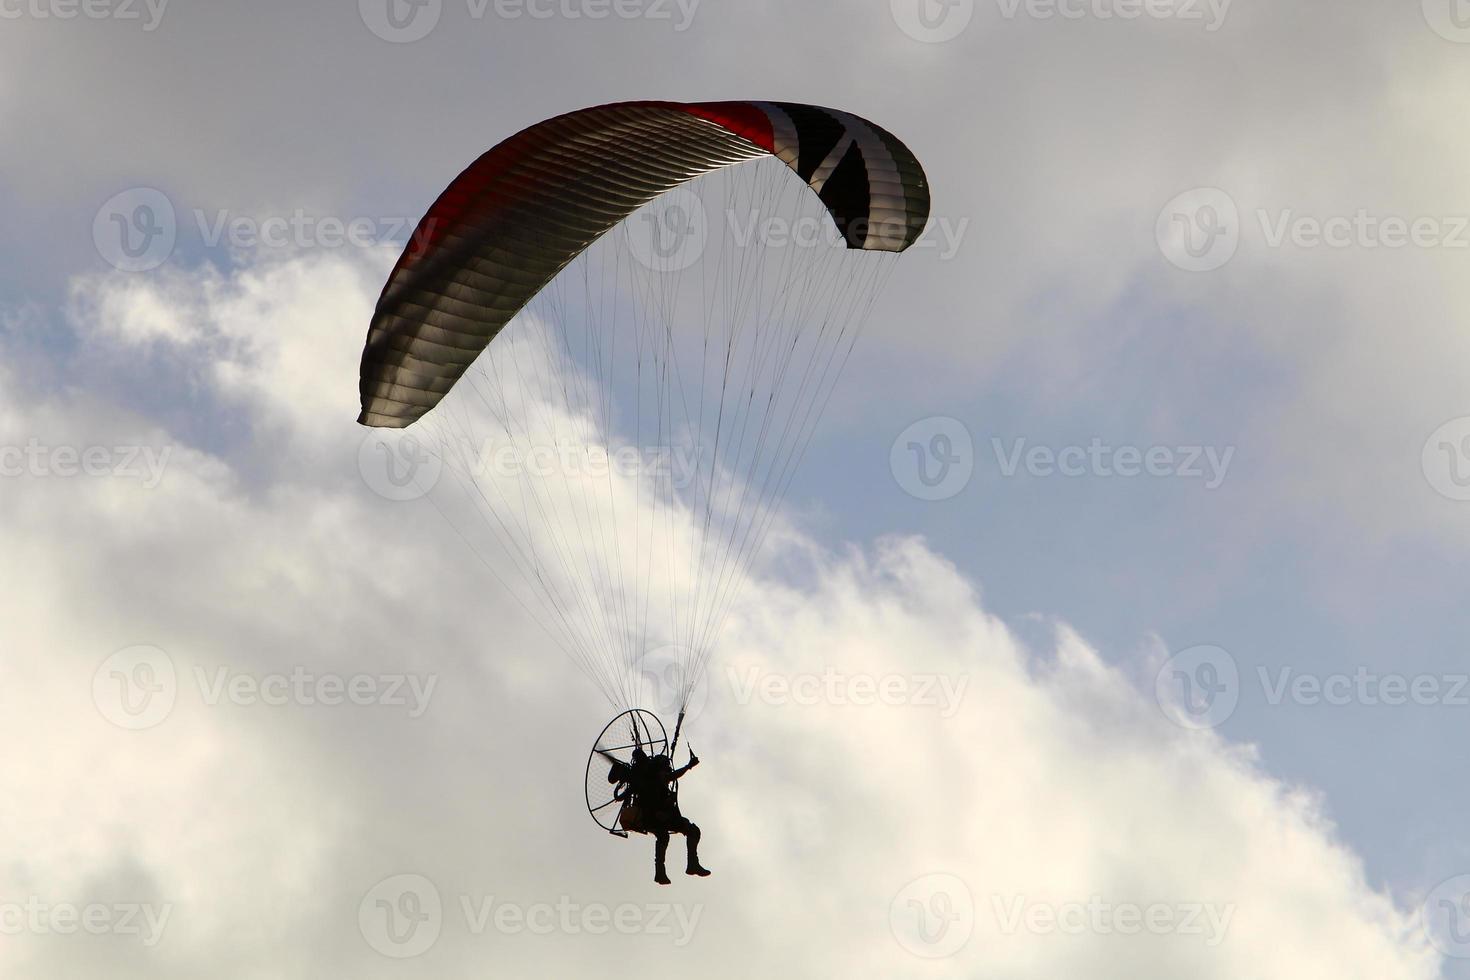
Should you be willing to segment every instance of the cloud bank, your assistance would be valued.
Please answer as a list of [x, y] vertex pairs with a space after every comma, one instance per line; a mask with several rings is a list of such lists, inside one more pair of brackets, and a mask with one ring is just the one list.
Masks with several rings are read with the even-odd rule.
[[[607, 707], [423, 502], [396, 503], [374, 494], [358, 472], [355, 366], [367, 312], [389, 255], [277, 254], [225, 275], [205, 268], [78, 279], [71, 295], [74, 344], [40, 353], [11, 316], [0, 388], [0, 445], [32, 446], [50, 470], [5, 477], [0, 724], [12, 748], [0, 765], [10, 800], [0, 819], [9, 859], [0, 866], [0, 962], [10, 976], [223, 977], [586, 975], [605, 970], [721, 976], [1273, 977], [1430, 978], [1439, 965], [1406, 901], [1373, 890], [1311, 791], [1271, 778], [1248, 747], [1172, 725], [1137, 678], [1105, 663], [1080, 635], [1057, 623], [1047, 644], [1026, 643], [986, 610], [977, 588], [919, 539], [893, 538], [832, 554], [792, 528], [777, 534], [730, 627], [688, 738], [704, 760], [681, 794], [686, 812], [703, 826], [713, 878], [652, 885], [650, 842], [601, 837], [584, 815], [578, 779]], [[124, 472], [123, 455], [146, 446], [167, 459], [154, 486]], [[70, 384], [43, 390], [14, 366], [46, 363]], [[68, 470], [65, 446], [93, 459], [97, 473]], [[179, 404], [152, 397], [161, 388], [188, 394]]]

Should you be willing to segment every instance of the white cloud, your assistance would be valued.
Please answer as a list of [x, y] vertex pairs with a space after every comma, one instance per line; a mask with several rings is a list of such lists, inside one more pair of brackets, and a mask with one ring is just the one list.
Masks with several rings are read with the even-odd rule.
[[[83, 283], [76, 293], [80, 306], [74, 315], [88, 323], [104, 338], [109, 334], [124, 345], [140, 345], [156, 340], [182, 346], [196, 343], [203, 339], [201, 317], [202, 309], [171, 301], [170, 291], [161, 288], [159, 283], [139, 278], [103, 278], [93, 283]], [[205, 282], [191, 282], [185, 288], [197, 293]], [[180, 274], [171, 270], [166, 275], [178, 282]]]
[[[0, 869], [0, 897], [173, 903], [164, 939], [149, 949], [126, 937], [8, 937], [0, 956], [8, 975], [249, 977], [563, 975], [684, 970], [706, 976], [1117, 976], [1429, 978], [1437, 968], [1406, 910], [1372, 888], [1311, 795], [1268, 776], [1249, 750], [1172, 726], [1134, 685], [1065, 628], [1052, 650], [1026, 650], [950, 566], [917, 540], [897, 539], [835, 556], [791, 530], [772, 543], [809, 570], [800, 584], [755, 580], [711, 673], [711, 701], [687, 734], [705, 761], [684, 789], [685, 810], [705, 827], [712, 879], [652, 886], [649, 842], [603, 839], [579, 811], [582, 756], [604, 713], [584, 682], [476, 564], [431, 509], [376, 498], [356, 476], [355, 362], [377, 270], [345, 256], [304, 256], [215, 279], [96, 280], [83, 287], [86, 339], [125, 358], [145, 345], [215, 345], [201, 395], [230, 403], [271, 445], [217, 453], [113, 402], [106, 391], [27, 403], [0, 386], [3, 439], [173, 445], [166, 477], [151, 491], [121, 478], [9, 478], [4, 484], [0, 729], [13, 749], [0, 765], [10, 795], [0, 825], [11, 858]], [[436, 675], [431, 709], [415, 720], [393, 705], [207, 703], [194, 668], [247, 674]], [[682, 947], [672, 935], [473, 934], [458, 900], [518, 903], [676, 902], [694, 934]], [[424, 956], [401, 962], [380, 957], [358, 931], [359, 902], [378, 881], [404, 872], [427, 876], [446, 904], [441, 937]], [[164, 649], [177, 672], [178, 703], [161, 725], [134, 733], [112, 724], [92, 701], [93, 674], [109, 653], [138, 643]], [[1002, 928], [1014, 911], [1070, 914], [1093, 900], [1187, 914], [1195, 905], [1229, 913], [1225, 933], [1138, 935]], [[916, 907], [945, 911], [915, 878], [938, 873], [961, 879], [974, 902], [974, 930], [960, 951], [935, 963], [917, 957], [897, 939]], [[857, 705], [865, 679], [901, 681], [912, 700], [923, 678], [945, 678], [964, 695], [949, 717], [927, 703]], [[737, 683], [753, 675], [774, 685], [741, 703]]]

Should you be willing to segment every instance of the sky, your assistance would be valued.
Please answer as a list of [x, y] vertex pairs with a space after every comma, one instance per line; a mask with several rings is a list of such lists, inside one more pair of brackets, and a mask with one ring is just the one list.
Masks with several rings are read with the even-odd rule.
[[[12, 749], [0, 763], [0, 966], [7, 977], [556, 977], [612, 969], [667, 975], [1103, 977], [1470, 977], [1470, 844], [1463, 832], [1470, 527], [1470, 395], [1466, 394], [1470, 173], [1470, 19], [1456, 1], [1194, 0], [681, 0], [361, 0], [356, 4], [0, 0], [0, 377], [0, 731]], [[618, 99], [769, 99], [841, 107], [883, 124], [923, 161], [934, 202], [928, 234], [896, 261], [716, 649], [687, 737], [702, 759], [680, 793], [714, 876], [651, 883], [651, 842], [603, 835], [583, 813], [584, 758], [612, 709], [498, 577], [510, 567], [472, 552], [426, 499], [390, 500], [357, 417], [357, 360], [379, 290], [410, 230], [445, 184], [488, 146], [552, 114]]]

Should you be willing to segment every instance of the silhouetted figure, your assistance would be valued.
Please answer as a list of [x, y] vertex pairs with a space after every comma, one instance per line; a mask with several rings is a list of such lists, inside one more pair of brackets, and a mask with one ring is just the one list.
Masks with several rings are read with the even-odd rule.
[[665, 863], [670, 833], [684, 833], [687, 843], [687, 874], [707, 877], [711, 872], [699, 864], [697, 849], [701, 834], [699, 828], [680, 813], [677, 802], [676, 781], [700, 762], [691, 751], [688, 765], [673, 770], [669, 757], [663, 753], [650, 758], [641, 748], [634, 748], [630, 765], [614, 763], [609, 772], [608, 781], [620, 784], [614, 792], [614, 797], [624, 802], [618, 821], [626, 831], [655, 835], [655, 882], [669, 884]]

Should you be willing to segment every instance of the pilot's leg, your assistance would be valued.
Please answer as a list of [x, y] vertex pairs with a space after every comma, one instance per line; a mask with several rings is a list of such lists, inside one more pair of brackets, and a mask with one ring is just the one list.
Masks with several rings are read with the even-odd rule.
[[656, 840], [655, 849], [655, 881], [660, 884], [669, 884], [670, 880], [667, 875], [665, 864], [666, 854], [669, 842], [669, 835], [667, 831], [660, 830], [655, 833]]
[[700, 864], [697, 852], [702, 833], [696, 824], [681, 816], [676, 824], [672, 829], [685, 834], [687, 843], [687, 856], [686, 873], [690, 875], [708, 876], [711, 872]]

